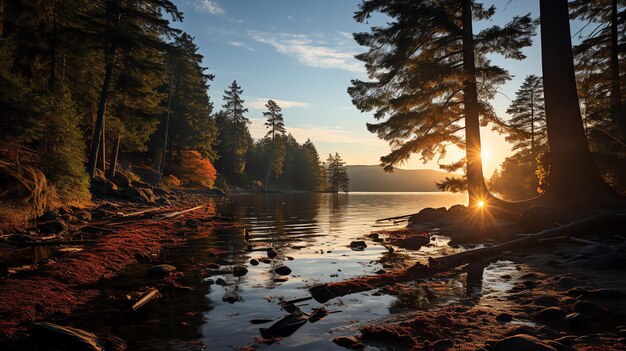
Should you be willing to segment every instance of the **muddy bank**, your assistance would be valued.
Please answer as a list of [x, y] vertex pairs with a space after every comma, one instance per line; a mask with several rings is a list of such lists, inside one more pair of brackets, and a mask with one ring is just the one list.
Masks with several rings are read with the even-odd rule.
[[[27, 326], [29, 322], [67, 317], [78, 308], [86, 305], [101, 293], [98, 285], [117, 275], [130, 264], [138, 262], [150, 262], [162, 249], [184, 244], [187, 231], [210, 231], [213, 227], [233, 224], [226, 218], [218, 218], [213, 207], [207, 206], [205, 196], [195, 194], [170, 206], [157, 208], [145, 207], [139, 208], [127, 203], [103, 203], [91, 213], [107, 212], [108, 218], [77, 224], [71, 231], [41, 240], [41, 235], [35, 238], [33, 243], [6, 244], [17, 238], [13, 233], [0, 249], [4, 262], [4, 277], [0, 279], [0, 336], [10, 338]], [[26, 265], [14, 266], [20, 263], [18, 251], [37, 252], [39, 245], [45, 252], [44, 257], [38, 259], [36, 253], [29, 258], [35, 262]], [[24, 239], [32, 236], [23, 233]]]

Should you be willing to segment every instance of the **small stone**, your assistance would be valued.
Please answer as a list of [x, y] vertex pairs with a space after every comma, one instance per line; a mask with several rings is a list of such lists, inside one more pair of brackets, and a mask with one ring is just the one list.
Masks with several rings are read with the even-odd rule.
[[172, 272], [176, 272], [176, 267], [172, 265], [164, 264], [159, 264], [161, 265], [156, 265], [150, 268], [149, 270], [149, 274], [155, 276], [164, 276]]
[[275, 268], [274, 271], [276, 274], [283, 275], [287, 275], [291, 274], [292, 270], [288, 267], [283, 265]]
[[246, 275], [248, 271], [246, 267], [242, 266], [235, 266], [233, 269], [233, 276], [238, 277], [240, 277]]
[[206, 265], [206, 268], [212, 270], [217, 270], [221, 268], [222, 267], [218, 264], [214, 263], [210, 263]]
[[511, 314], [507, 313], [500, 313], [496, 318], [497, 321], [502, 323], [506, 323], [512, 321], [513, 317]]
[[360, 342], [356, 337], [352, 336], [348, 337], [344, 336], [339, 336], [341, 337], [337, 337], [333, 338], [333, 342], [339, 346], [350, 349], [362, 349], [366, 346]]
[[535, 315], [536, 319], [549, 324], [554, 324], [558, 323], [562, 321], [566, 314], [561, 308], [557, 307], [549, 307], [540, 311]]
[[36, 219], [41, 222], [45, 222], [55, 220], [57, 219], [57, 214], [50, 210], [46, 210], [41, 216]]
[[534, 301], [535, 304], [539, 306], [551, 307], [558, 306], [559, 302], [559, 299], [553, 296], [543, 296], [536, 298]]
[[215, 252], [211, 251], [208, 252], [208, 257], [215, 257], [217, 256]]
[[367, 246], [365, 242], [365, 241], [360, 240], [362, 241], [352, 241], [350, 244], [350, 248], [354, 251], [363, 251]]
[[217, 278], [217, 281], [216, 279], [215, 284], [222, 286], [225, 286], [229, 284], [225, 281], [225, 280], [221, 278]]
[[233, 292], [228, 292], [222, 297], [222, 301], [227, 302], [232, 304], [236, 302], [241, 300], [241, 298], [237, 293]]
[[288, 281], [290, 279], [287, 277], [275, 277], [277, 278], [273, 278], [273, 282], [278, 283], [280, 283]]
[[274, 258], [279, 254], [272, 248], [268, 248], [267, 251], [267, 256], [270, 258]]
[[69, 228], [67, 224], [62, 220], [54, 220], [52, 221], [47, 222], [40, 224], [39, 224], [37, 228], [43, 233], [48, 234], [61, 234], [65, 233], [68, 229]]
[[255, 266], [259, 265], [259, 261], [255, 259], [252, 259], [248, 262], [253, 266]]
[[606, 308], [600, 306], [588, 301], [581, 300], [574, 303], [574, 311], [582, 314], [591, 315], [602, 316], [611, 315], [610, 311]]

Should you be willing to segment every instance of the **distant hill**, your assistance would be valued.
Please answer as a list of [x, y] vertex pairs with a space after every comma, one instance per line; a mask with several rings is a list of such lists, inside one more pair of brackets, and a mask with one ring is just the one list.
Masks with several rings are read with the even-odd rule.
[[360, 192], [432, 192], [439, 191], [436, 187], [435, 183], [442, 180], [447, 176], [451, 177], [456, 175], [454, 174], [432, 170], [410, 170], [396, 169], [391, 173], [385, 172], [379, 165], [348, 165], [347, 167], [349, 178], [349, 191]]

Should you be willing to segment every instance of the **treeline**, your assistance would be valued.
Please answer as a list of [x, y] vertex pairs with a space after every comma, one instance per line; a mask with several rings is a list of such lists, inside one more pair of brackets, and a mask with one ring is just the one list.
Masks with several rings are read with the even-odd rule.
[[[272, 135], [254, 143], [250, 136], [240, 88], [235, 82], [225, 93], [223, 111], [216, 111], [207, 93], [213, 77], [202, 64], [203, 58], [193, 37], [175, 27], [172, 22], [183, 21], [183, 15], [170, 0], [96, 0], [10, 1], [0, 0], [0, 138], [3, 155], [15, 163], [34, 161], [43, 171], [62, 201], [88, 201], [90, 179], [112, 177], [125, 165], [133, 164], [158, 175], [170, 175], [171, 184], [214, 185], [216, 171], [223, 187], [228, 183], [244, 186], [264, 183], [291, 189], [316, 190], [323, 186], [323, 169], [314, 146], [310, 141], [300, 145], [278, 125], [272, 126]], [[276, 120], [281, 109], [274, 103], [267, 116]]]

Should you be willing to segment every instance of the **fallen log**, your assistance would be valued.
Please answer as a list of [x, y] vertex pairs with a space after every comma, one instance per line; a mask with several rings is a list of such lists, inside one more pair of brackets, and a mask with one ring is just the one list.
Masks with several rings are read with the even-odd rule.
[[205, 207], [204, 205], [200, 205], [192, 208], [180, 211], [176, 211], [169, 213], [167, 213], [160, 217], [156, 218], [158, 220], [166, 219], [170, 219], [176, 217], [185, 213], [197, 210]]
[[553, 228], [530, 234], [524, 234], [520, 238], [492, 246], [466, 251], [451, 255], [437, 258], [428, 257], [428, 265], [418, 263], [405, 270], [373, 276], [358, 277], [347, 281], [315, 286], [308, 290], [314, 299], [323, 304], [333, 298], [374, 289], [386, 285], [431, 277], [437, 274], [450, 271], [456, 268], [478, 260], [489, 260], [505, 251], [527, 247], [539, 244], [548, 239], [564, 236], [574, 237], [588, 235], [594, 233], [610, 231], [626, 227], [626, 210], [603, 212]]
[[161, 297], [160, 293], [156, 288], [152, 288], [141, 296], [139, 300], [132, 305], [132, 311], [134, 312], [136, 311], [150, 302]]
[[81, 350], [106, 351], [106, 342], [94, 334], [78, 328], [68, 327], [46, 322], [31, 323], [30, 330], [37, 334], [41, 334], [47, 338], [57, 339], [61, 343], [70, 345]]

